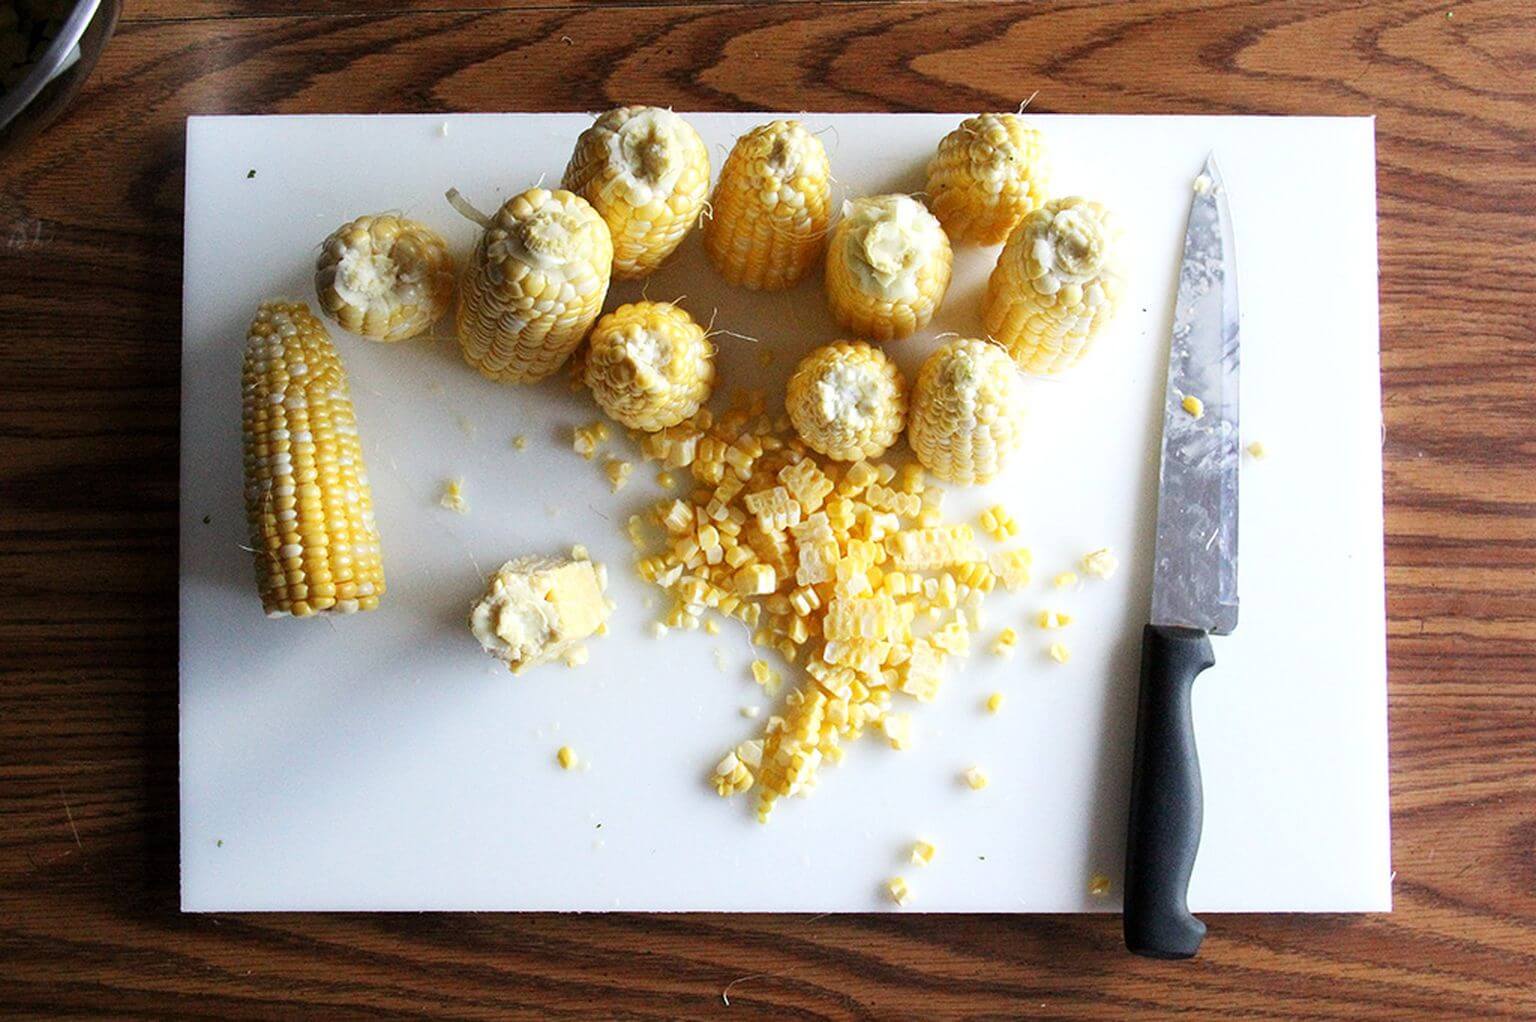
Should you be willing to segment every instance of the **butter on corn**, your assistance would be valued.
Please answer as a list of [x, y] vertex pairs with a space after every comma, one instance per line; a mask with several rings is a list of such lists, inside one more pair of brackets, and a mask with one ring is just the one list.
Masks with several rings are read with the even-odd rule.
[[704, 249], [714, 267], [729, 283], [755, 290], [780, 290], [792, 286], [813, 269], [822, 252], [830, 216], [830, 165], [822, 142], [795, 120], [777, 120], [751, 130], [736, 141], [721, 171], [703, 228]]
[[1003, 350], [982, 340], [959, 338], [945, 342], [924, 361], [913, 389], [908, 428], [908, 441], [921, 464], [939, 479], [962, 485], [986, 482], [998, 473], [1023, 440], [1023, 382]]
[[587, 201], [572, 192], [532, 188], [506, 201], [494, 217], [477, 219], [485, 228], [470, 259], [461, 287], [455, 323], [463, 359], [484, 375], [500, 382], [520, 383], [538, 381], [556, 372], [577, 348], [598, 316], [608, 290], [614, 249], [607, 225]]
[[683, 308], [669, 302], [642, 301], [621, 306], [601, 318], [593, 329], [585, 355], [585, 381], [598, 405], [611, 417], [629, 428], [653, 432], [675, 425], [693, 416], [709, 398], [715, 381], [714, 346], [706, 339], [705, 331]]
[[824, 285], [833, 320], [855, 336], [883, 342], [908, 336], [927, 325], [942, 302], [950, 282], [952, 263], [951, 245], [937, 219], [910, 196], [893, 194], [861, 198], [845, 204], [843, 215], [832, 232], [827, 249]]
[[1021, 116], [1010, 113], [989, 113], [968, 118], [941, 140], [936, 154], [928, 165], [926, 190], [931, 208], [953, 243], [1002, 244], [1016, 223], [1046, 201], [1047, 172], [1043, 137]]
[[266, 615], [302, 617], [321, 612], [345, 613], [376, 608], [385, 591], [378, 530], [345, 370], [323, 324], [301, 303], [263, 302], [249, 328], [241, 369], [244, 501], [259, 593]]
[[456, 270], [443, 239], [436, 232], [416, 221], [388, 214], [360, 217], [340, 227], [323, 241], [315, 272], [317, 299], [324, 314], [349, 332], [380, 341], [400, 341], [420, 335], [444, 315], [452, 302]]
[[696, 130], [672, 110], [645, 106], [627, 106], [605, 112], [580, 135], [564, 174], [563, 187], [587, 200], [605, 222], [613, 239], [612, 272], [616, 279], [638, 278], [652, 272], [675, 250], [700, 216], [708, 190], [710, 174], [708, 150]]
[[904, 376], [884, 352], [863, 342], [837, 342], [815, 349], [803, 358], [788, 382], [785, 409], [798, 434], [808, 447], [834, 460], [849, 461], [880, 456], [899, 439], [907, 418], [907, 386]]
[[604, 595], [606, 576], [602, 566], [586, 559], [534, 555], [508, 561], [489, 577], [484, 595], [470, 608], [469, 627], [486, 652], [505, 662], [514, 674], [536, 665], [562, 659], [603, 628], [612, 606]]
[[1009, 236], [987, 285], [982, 312], [983, 327], [988, 337], [1004, 347], [1021, 369], [1034, 374], [1054, 374], [1074, 366], [1113, 318], [1125, 289], [1120, 259], [1121, 235], [1117, 220], [1101, 204], [1077, 197], [1055, 199], [1025, 216]]

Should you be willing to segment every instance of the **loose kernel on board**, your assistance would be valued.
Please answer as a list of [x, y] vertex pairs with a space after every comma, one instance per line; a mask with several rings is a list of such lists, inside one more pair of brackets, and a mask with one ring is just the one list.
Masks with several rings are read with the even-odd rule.
[[892, 901], [899, 906], [906, 906], [910, 900], [911, 895], [909, 886], [903, 877], [898, 876], [892, 878], [886, 882], [886, 890]]
[[1204, 410], [1204, 404], [1201, 399], [1193, 395], [1186, 395], [1181, 402], [1182, 409], [1193, 418], [1198, 420], [1203, 416]]
[[1090, 895], [1097, 897], [1103, 897], [1109, 894], [1111, 886], [1111, 879], [1103, 873], [1096, 873], [1090, 878], [1088, 888]]
[[572, 748], [568, 746], [562, 746], [557, 753], [557, 760], [562, 769], [569, 770], [573, 769], [579, 764], [579, 758]]
[[466, 514], [469, 508], [463, 493], [463, 478], [453, 478], [445, 481], [439, 502], [442, 507], [460, 514]]
[[1048, 609], [1040, 611], [1037, 617], [1037, 624], [1042, 629], [1053, 630], [1068, 626], [1072, 620], [1071, 616], [1063, 612]]
[[604, 465], [604, 472], [609, 482], [612, 492], [617, 492], [625, 486], [633, 470], [633, 464], [611, 456]]
[[926, 866], [932, 863], [936, 854], [936, 847], [930, 842], [919, 839], [913, 843], [910, 854], [910, 861], [916, 866]]
[[1000, 711], [1004, 701], [1004, 696], [1002, 692], [994, 691], [986, 700], [985, 705], [988, 712], [995, 715]]
[[1068, 571], [1058, 572], [1053, 581], [1056, 588], [1069, 588], [1075, 586], [1079, 582], [1079, 578], [1075, 571]]
[[898, 750], [903, 750], [910, 747], [912, 738], [912, 725], [910, 713], [895, 713], [886, 715], [880, 722], [880, 727], [891, 748]]
[[528, 442], [526, 435], [519, 434], [511, 438], [511, 446], [515, 449], [520, 451], [526, 449]]
[[721, 631], [720, 625], [716, 619], [709, 618], [704, 621], [703, 628], [707, 635], [718, 636]]
[[986, 788], [990, 782], [989, 774], [979, 766], [970, 766], [963, 773], [963, 779], [970, 789], [978, 791]]
[[1018, 633], [1013, 627], [1007, 627], [1001, 630], [993, 643], [991, 649], [994, 654], [1007, 658], [1012, 656], [1018, 643]]
[[1256, 460], [1261, 460], [1265, 458], [1267, 454], [1267, 450], [1265, 444], [1259, 441], [1253, 441], [1247, 445], [1246, 450], [1249, 456]]
[[1107, 548], [1102, 548], [1083, 555], [1081, 566], [1086, 574], [1103, 579], [1108, 579], [1114, 574], [1119, 565], [1118, 558]]
[[567, 652], [564, 661], [567, 667], [572, 668], [578, 667], [587, 663], [590, 655], [588, 649], [583, 645], [578, 645]]
[[1061, 642], [1054, 642], [1049, 647], [1048, 652], [1051, 659], [1060, 664], [1067, 664], [1071, 658], [1071, 653], [1067, 646]]

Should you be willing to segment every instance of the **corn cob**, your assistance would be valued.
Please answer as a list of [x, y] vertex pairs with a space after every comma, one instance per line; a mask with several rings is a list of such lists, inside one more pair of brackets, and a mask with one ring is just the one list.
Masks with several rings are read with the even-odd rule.
[[977, 339], [951, 339], [926, 359], [914, 384], [907, 438], [919, 462], [942, 480], [963, 485], [990, 480], [1003, 466], [1004, 460], [1020, 444], [1023, 413], [1021, 379], [1002, 348]]
[[778, 120], [756, 128], [738, 139], [725, 163], [711, 201], [712, 211], [703, 228], [704, 248], [715, 268], [729, 283], [755, 290], [780, 290], [793, 286], [812, 268], [822, 252], [829, 216], [830, 165], [822, 142], [796, 121]]
[[607, 111], [580, 135], [564, 174], [564, 187], [588, 200], [611, 229], [614, 251], [613, 274], [618, 279], [638, 278], [651, 272], [674, 251], [698, 217], [708, 191], [710, 170], [707, 148], [695, 130], [673, 111], [656, 107], [630, 106]]
[[487, 377], [502, 382], [533, 382], [554, 373], [582, 341], [601, 309], [608, 289], [613, 250], [607, 226], [584, 199], [567, 191], [533, 188], [507, 201], [485, 227], [463, 279], [457, 312], [458, 340], [465, 360]]
[[387, 214], [361, 217], [341, 226], [326, 239], [316, 265], [315, 282], [318, 299], [323, 313], [347, 331], [375, 340], [398, 341], [415, 337], [433, 325], [448, 310], [453, 294], [455, 267], [442, 238], [424, 224]]
[[624, 305], [600, 318], [592, 333], [585, 360], [585, 380], [598, 404], [608, 415], [629, 428], [653, 432], [674, 425], [692, 416], [709, 397], [714, 383], [714, 350], [704, 331], [681, 307], [665, 302], [643, 301]]
[[967, 119], [943, 139], [928, 166], [927, 191], [932, 210], [954, 243], [968, 242], [983, 245], [1001, 245], [1019, 220], [1045, 202], [1046, 170], [1042, 135], [1019, 115], [989, 113]]
[[799, 363], [787, 386], [786, 411], [799, 436], [808, 446], [834, 460], [849, 461], [878, 457], [898, 439], [905, 424], [907, 408], [907, 383], [895, 364], [881, 351], [863, 342], [837, 342], [814, 350]]
[[1027, 215], [1011, 233], [988, 283], [983, 308], [983, 327], [990, 337], [1004, 346], [1018, 365], [1027, 372], [1049, 374], [1074, 366], [1113, 316], [1124, 289], [1119, 259], [1120, 231], [1114, 217], [1099, 203], [1073, 197], [1054, 200]]
[[952, 255], [950, 243], [938, 221], [921, 204], [905, 195], [882, 195], [855, 200], [845, 206], [843, 216], [832, 233], [827, 252], [825, 286], [829, 306], [836, 323], [856, 335], [883, 341], [909, 336], [929, 322], [944, 297], [951, 277]]
[[244, 498], [259, 593], [267, 616], [304, 616], [325, 611], [345, 613], [376, 608], [385, 588], [371, 495], [344, 369], [322, 323], [301, 303], [266, 302], [261, 305], [249, 330], [242, 371]]

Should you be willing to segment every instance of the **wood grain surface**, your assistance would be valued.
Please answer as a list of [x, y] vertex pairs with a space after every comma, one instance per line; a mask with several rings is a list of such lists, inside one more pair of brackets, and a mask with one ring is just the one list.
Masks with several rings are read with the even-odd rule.
[[[27, 151], [0, 161], [0, 1014], [133, 1017], [856, 1018], [1142, 1017], [1423, 1019], [1536, 1017], [1536, 190], [1536, 12], [1527, 0], [1469, 3], [1164, 2], [703, 4], [317, 0], [129, 0], [119, 32], [71, 111]], [[1011, 107], [1038, 90], [1032, 108], [1048, 112], [1377, 114], [1378, 120], [1395, 913], [1368, 917], [1215, 917], [1200, 959], [1160, 964], [1122, 954], [1117, 917], [313, 915], [180, 916], [177, 912], [176, 536], [183, 120], [190, 113], [599, 109], [626, 100], [702, 109], [973, 110]]]

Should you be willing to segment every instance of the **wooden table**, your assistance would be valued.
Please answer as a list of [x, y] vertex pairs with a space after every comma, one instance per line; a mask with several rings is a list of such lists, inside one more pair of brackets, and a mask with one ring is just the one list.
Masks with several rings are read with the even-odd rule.
[[[1536, 13], [1527, 2], [996, 4], [498, 3], [492, 0], [399, 1], [384, 15], [368, 0], [130, 0], [119, 32], [73, 110], [26, 154], [0, 164], [0, 924], [0, 1012], [232, 1017], [390, 1015], [654, 1018], [727, 1014], [766, 1018], [1191, 1015], [1195, 1017], [1536, 1018], [1536, 284]], [[1378, 128], [1396, 913], [1369, 917], [1216, 917], [1199, 960], [1160, 964], [1122, 954], [1117, 917], [314, 915], [180, 916], [177, 911], [176, 535], [183, 119], [189, 113], [600, 109], [626, 100], [697, 109], [970, 110], [1010, 108], [1038, 90], [1032, 109], [1051, 112], [1377, 114]]]

